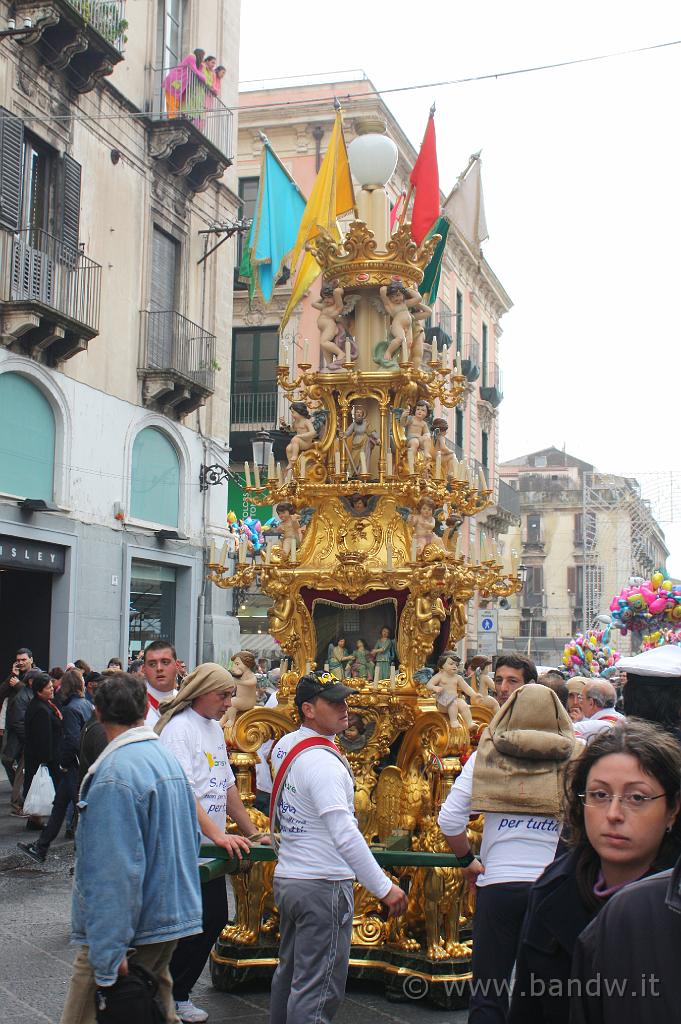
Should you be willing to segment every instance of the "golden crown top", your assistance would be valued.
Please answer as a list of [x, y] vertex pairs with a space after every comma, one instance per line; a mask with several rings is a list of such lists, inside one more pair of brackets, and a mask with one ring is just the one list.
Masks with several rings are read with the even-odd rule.
[[337, 241], [324, 231], [306, 246], [322, 268], [324, 282], [337, 281], [342, 288], [351, 288], [387, 285], [397, 280], [408, 286], [416, 287], [423, 280], [424, 269], [430, 261], [440, 236], [434, 235], [424, 241], [420, 247], [411, 239], [409, 223], [402, 224], [389, 239], [385, 250], [378, 250], [375, 236], [364, 221], [354, 220], [343, 240]]

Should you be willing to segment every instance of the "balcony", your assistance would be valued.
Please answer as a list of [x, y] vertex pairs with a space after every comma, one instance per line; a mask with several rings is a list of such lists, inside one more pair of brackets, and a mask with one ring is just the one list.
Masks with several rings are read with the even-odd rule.
[[81, 249], [73, 249], [46, 232], [30, 229], [12, 235], [0, 231], [0, 267], [7, 268], [0, 283], [0, 314], [2, 323], [0, 337], [2, 344], [52, 365], [63, 361], [87, 349], [88, 342], [98, 334], [101, 285], [101, 267], [85, 255]]
[[490, 404], [494, 409], [498, 407], [503, 399], [503, 394], [502, 377], [500, 369], [495, 363], [489, 366], [483, 365], [480, 383], [480, 399]]
[[13, 8], [18, 27], [30, 19], [34, 30], [17, 38], [21, 46], [34, 47], [42, 65], [51, 69], [64, 71], [71, 87], [78, 93], [86, 93], [92, 90], [99, 79], [112, 73], [114, 66], [123, 60], [122, 50], [126, 39], [125, 0], [16, 0]]
[[142, 364], [138, 370], [138, 377], [142, 379], [144, 404], [180, 418], [202, 406], [215, 391], [216, 351], [216, 337], [175, 311], [142, 311]]
[[[192, 192], [204, 191], [211, 181], [220, 178], [233, 161], [233, 113], [191, 68], [185, 68], [186, 81], [182, 96], [175, 100], [167, 95], [164, 84], [174, 69], [163, 68], [152, 71], [153, 90], [147, 105], [150, 137], [149, 143], [151, 156], [156, 160], [163, 161], [168, 173], [182, 179]], [[182, 73], [178, 72], [178, 81], [182, 82]]]
[[286, 445], [290, 439], [290, 434], [280, 429], [280, 419], [290, 420], [290, 407], [285, 395], [277, 391], [274, 382], [263, 382], [262, 385], [265, 390], [258, 392], [232, 393], [230, 401], [230, 433], [231, 459], [234, 464], [252, 459], [251, 439], [258, 430], [266, 430], [270, 435], [274, 443], [274, 454], [277, 459], [283, 458]]

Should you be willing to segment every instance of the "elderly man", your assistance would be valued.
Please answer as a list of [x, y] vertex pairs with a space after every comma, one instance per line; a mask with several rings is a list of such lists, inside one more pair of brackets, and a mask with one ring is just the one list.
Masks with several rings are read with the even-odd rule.
[[583, 720], [574, 722], [575, 734], [588, 743], [600, 732], [610, 728], [624, 718], [615, 708], [617, 693], [614, 686], [606, 680], [595, 680], [587, 683], [584, 689], [581, 708], [584, 716]]
[[[179, 693], [160, 705], [160, 718], [155, 727], [163, 745], [173, 753], [182, 766], [194, 795], [199, 825], [204, 841], [223, 847], [232, 855], [240, 858], [250, 847], [249, 841], [241, 836], [225, 834], [228, 814], [246, 836], [257, 832], [241, 800], [227, 756], [224, 734], [218, 722], [230, 706], [236, 688], [235, 679], [221, 665], [206, 663], [187, 676]], [[209, 1013], [192, 1003], [191, 991], [203, 970], [215, 940], [229, 918], [225, 878], [217, 878], [201, 885], [203, 931], [180, 941], [170, 963], [176, 1011], [182, 1023], [197, 1024], [207, 1020]]]
[[168, 1024], [176, 1024], [169, 963], [178, 939], [201, 931], [200, 887], [196, 865], [198, 831], [194, 800], [181, 766], [144, 723], [147, 707], [146, 689], [142, 681], [122, 672], [105, 678], [96, 691], [95, 709], [109, 743], [89, 769], [80, 790], [78, 837], [72, 917], [72, 941], [80, 944], [60, 1024], [95, 1024], [95, 993], [105, 1003], [111, 986], [129, 971], [128, 951], [135, 951], [131, 963], [141, 964], [156, 977]]
[[566, 684], [568, 692], [567, 710], [573, 722], [583, 721], [584, 716], [582, 708], [582, 699], [585, 687], [590, 680], [584, 677], [575, 676], [569, 679]]

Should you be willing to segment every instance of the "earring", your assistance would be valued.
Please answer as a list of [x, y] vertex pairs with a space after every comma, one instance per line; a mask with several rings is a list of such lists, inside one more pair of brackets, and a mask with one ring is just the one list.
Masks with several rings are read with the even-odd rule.
[[667, 828], [666, 831], [667, 834], [671, 833], [673, 827], [674, 826], [670, 824]]

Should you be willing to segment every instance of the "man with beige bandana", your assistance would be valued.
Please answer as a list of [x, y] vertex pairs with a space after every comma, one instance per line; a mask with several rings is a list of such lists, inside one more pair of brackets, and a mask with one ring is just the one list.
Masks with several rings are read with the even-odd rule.
[[[228, 759], [223, 731], [218, 722], [230, 706], [236, 687], [234, 679], [228, 671], [218, 664], [206, 663], [187, 676], [177, 694], [159, 706], [160, 717], [155, 727], [161, 741], [175, 756], [184, 770], [195, 797], [199, 827], [202, 833], [202, 841], [223, 847], [231, 854], [240, 858], [251, 842], [241, 836], [225, 834], [227, 814], [246, 836], [257, 832], [239, 795]], [[225, 878], [218, 878], [202, 884], [203, 931], [179, 942], [170, 964], [177, 1015], [181, 1021], [191, 1024], [208, 1020], [208, 1013], [191, 1002], [191, 990], [201, 974], [217, 936], [227, 921], [228, 911]]]
[[[558, 817], [561, 805], [563, 775], [568, 763], [583, 747], [575, 737], [572, 722], [555, 693], [547, 687], [531, 683], [515, 690], [484, 731], [476, 751], [467, 761], [440, 810], [438, 822], [452, 851], [460, 858], [466, 880], [476, 890], [476, 909], [474, 917], [472, 967], [474, 987], [469, 1006], [469, 1024], [503, 1024], [506, 1018], [509, 984], [530, 887], [554, 857], [560, 831]], [[480, 860], [471, 853], [466, 828], [471, 812], [485, 813]]]

